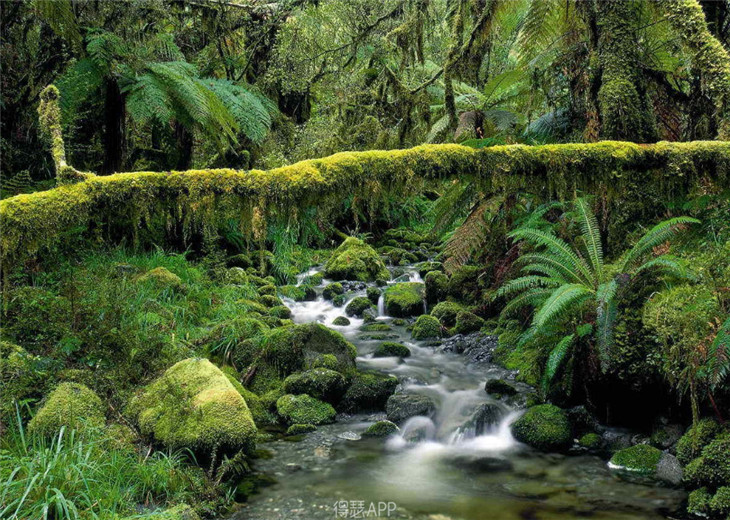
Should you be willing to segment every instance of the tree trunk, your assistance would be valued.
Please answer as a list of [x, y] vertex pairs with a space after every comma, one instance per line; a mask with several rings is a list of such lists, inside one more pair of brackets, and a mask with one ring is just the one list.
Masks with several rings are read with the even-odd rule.
[[102, 173], [107, 174], [117, 172], [122, 170], [126, 141], [126, 117], [125, 100], [115, 79], [107, 80], [106, 89], [104, 111], [104, 132], [103, 136], [104, 158], [102, 169]]
[[596, 0], [596, 20], [599, 33], [598, 42], [598, 54], [601, 71], [601, 82], [598, 94], [598, 101], [601, 123], [601, 138], [642, 142], [648, 142], [656, 140], [656, 132], [639, 66], [638, 45], [636, 30], [636, 17], [632, 4], [623, 0], [615, 1]]
[[675, 31], [680, 35], [683, 43], [693, 54], [693, 66], [702, 73], [707, 93], [714, 100], [717, 112], [718, 122], [718, 138], [725, 140], [730, 139], [730, 56], [727, 51], [709, 31], [702, 8], [696, 0], [657, 0], [664, 10], [667, 18]]
[[177, 145], [177, 153], [176, 170], [185, 170], [189, 169], [192, 163], [193, 147], [193, 136], [182, 124], [175, 122], [175, 134]]

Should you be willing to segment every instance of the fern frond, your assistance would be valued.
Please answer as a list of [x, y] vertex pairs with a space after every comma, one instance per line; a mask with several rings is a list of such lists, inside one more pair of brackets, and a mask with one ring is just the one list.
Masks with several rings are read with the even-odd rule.
[[628, 272], [641, 257], [646, 254], [653, 248], [665, 242], [671, 237], [679, 232], [682, 226], [686, 224], [697, 224], [701, 221], [690, 217], [682, 216], [663, 221], [656, 225], [643, 236], [634, 247], [630, 249], [623, 260], [621, 268], [622, 272]]
[[449, 125], [449, 115], [444, 115], [433, 124], [430, 129], [425, 139], [426, 143], [432, 143], [439, 142], [443, 137], [443, 133], [448, 129]]
[[570, 280], [566, 279], [564, 275], [557, 269], [543, 263], [534, 263], [525, 266], [521, 268], [521, 272], [540, 274], [559, 281], [562, 284], [566, 283], [570, 283]]
[[593, 278], [589, 268], [583, 259], [577, 256], [567, 243], [553, 234], [536, 229], [530, 228], [522, 228], [509, 233], [508, 236], [520, 240], [524, 240], [537, 246], [541, 246], [547, 248], [548, 252], [555, 256], [565, 267], [571, 270], [578, 279], [585, 283], [591, 285]]
[[596, 293], [597, 307], [596, 330], [597, 328], [597, 343], [599, 355], [604, 371], [608, 369], [610, 362], [610, 350], [613, 345], [613, 332], [618, 310], [616, 295], [618, 289], [618, 285], [615, 279], [599, 286]]
[[570, 335], [563, 337], [552, 350], [550, 353], [546, 364], [542, 382], [544, 392], [546, 392], [555, 376], [562, 365], [575, 338], [575, 334], [570, 334]]
[[38, 17], [48, 24], [55, 33], [77, 47], [81, 46], [82, 39], [78, 21], [74, 12], [71, 0], [33, 0], [32, 5]]
[[459, 219], [463, 217], [465, 212], [468, 208], [472, 208], [476, 199], [479, 195], [473, 182], [462, 179], [456, 179], [448, 188], [441, 197], [437, 200], [432, 209], [434, 221], [432, 232], [437, 235], [442, 233], [448, 229]]
[[554, 289], [550, 297], [539, 308], [533, 320], [533, 326], [540, 328], [561, 319], [589, 298], [593, 296], [594, 292], [589, 289], [584, 285], [580, 284], [567, 284]]
[[719, 329], [716, 336], [711, 345], [708, 352], [707, 374], [710, 387], [714, 390], [719, 387], [730, 374], [730, 318], [728, 318]]
[[[584, 283], [584, 281], [578, 273], [565, 264], [561, 259], [546, 252], [532, 253], [523, 255], [518, 258], [517, 262], [521, 264], [536, 265], [542, 265], [544, 269], [549, 269], [552, 271], [558, 271], [567, 282], [580, 283]], [[537, 269], [531, 269], [533, 272]]]
[[537, 287], [556, 287], [562, 284], [562, 280], [550, 278], [542, 276], [530, 275], [514, 279], [502, 285], [495, 293], [495, 297], [501, 297], [524, 291], [530, 288]]
[[501, 317], [508, 317], [515, 311], [528, 306], [536, 307], [544, 302], [552, 293], [555, 290], [551, 288], [534, 288], [526, 291], [512, 299], [504, 306], [500, 314]]
[[696, 278], [694, 274], [688, 270], [685, 262], [681, 259], [672, 255], [665, 254], [644, 263], [634, 272], [634, 276], [648, 270], [658, 270], [663, 274], [673, 276], [684, 279], [692, 280]]
[[486, 235], [489, 231], [484, 218], [488, 206], [485, 202], [481, 202], [474, 207], [462, 225], [458, 228], [445, 245], [444, 252], [447, 259], [444, 263], [445, 270], [450, 273], [467, 263], [471, 258], [473, 254], [484, 242]]
[[590, 261], [593, 268], [594, 280], [600, 280], [602, 276], [603, 262], [603, 254], [600, 233], [598, 223], [594, 213], [589, 207], [588, 202], [585, 198], [576, 198], [574, 204], [582, 232], [582, 236], [588, 255]]

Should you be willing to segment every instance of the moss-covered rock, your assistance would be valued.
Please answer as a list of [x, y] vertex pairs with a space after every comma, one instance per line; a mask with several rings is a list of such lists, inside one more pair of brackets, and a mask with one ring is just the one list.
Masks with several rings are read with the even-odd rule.
[[347, 316], [354, 317], [363, 317], [366, 312], [370, 311], [374, 311], [375, 308], [370, 300], [366, 297], [356, 297], [350, 301], [346, 307], [345, 312]]
[[587, 433], [578, 439], [578, 444], [582, 447], [594, 451], [601, 449], [603, 443], [603, 439], [599, 434], [595, 433]]
[[258, 301], [267, 308], [271, 308], [279, 306], [283, 306], [282, 300], [275, 295], [265, 294], [258, 297]]
[[337, 282], [334, 282], [327, 285], [323, 290], [323, 297], [328, 300], [332, 300], [335, 296], [344, 294], [344, 289], [341, 283]]
[[275, 424], [277, 421], [276, 415], [272, 413], [270, 404], [265, 404], [263, 400], [256, 394], [242, 385], [240, 375], [235, 368], [229, 365], [225, 365], [220, 368], [221, 370], [231, 383], [244, 399], [251, 413], [255, 423], [259, 427]]
[[374, 357], [389, 357], [393, 356], [398, 357], [409, 357], [411, 353], [410, 349], [406, 346], [402, 344], [394, 342], [389, 342], [387, 341], [380, 344], [376, 349], [373, 354]]
[[267, 283], [267, 284], [260, 286], [258, 289], [259, 294], [262, 295], [276, 296], [277, 292], [277, 290], [276, 286], [272, 283]]
[[283, 305], [278, 305], [280, 306], [275, 306], [270, 309], [268, 313], [269, 315], [279, 319], [289, 319], [292, 317], [292, 313], [290, 309]]
[[337, 307], [341, 307], [345, 304], [347, 300], [346, 295], [342, 294], [338, 294], [333, 297], [332, 300], [333, 305]]
[[182, 282], [181, 278], [164, 267], [157, 267], [141, 275], [137, 278], [137, 282], [140, 283], [149, 284], [159, 289], [170, 289], [174, 290], [182, 288]]
[[277, 411], [287, 424], [310, 424], [317, 425], [330, 423], [334, 421], [336, 414], [335, 409], [328, 403], [322, 402], [306, 394], [296, 395], [288, 394], [279, 398], [276, 402], [276, 407]]
[[28, 427], [30, 432], [46, 436], [52, 436], [58, 433], [61, 428], [80, 430], [103, 427], [105, 422], [105, 409], [100, 398], [90, 389], [82, 384], [66, 382], [59, 385], [49, 394], [44, 403], [31, 420]]
[[721, 433], [716, 437], [702, 450], [701, 455], [690, 462], [685, 469], [685, 477], [686, 481], [695, 487], [707, 486], [713, 488], [730, 485], [730, 433]]
[[431, 311], [431, 315], [435, 317], [446, 327], [452, 327], [455, 325], [458, 314], [466, 310], [463, 305], [449, 301], [437, 303]]
[[368, 427], [362, 435], [365, 437], [383, 437], [387, 436], [392, 435], [400, 431], [399, 427], [394, 423], [390, 421], [386, 420], [382, 420], [376, 422]]
[[298, 286], [292, 285], [286, 285], [279, 287], [278, 292], [283, 297], [291, 299], [298, 302], [305, 301], [312, 301], [316, 300], [317, 295], [315, 290], [310, 285], [302, 285]]
[[571, 430], [569, 421], [566, 412], [555, 405], [544, 404], [531, 407], [516, 421], [511, 426], [512, 434], [517, 440], [543, 451], [561, 451], [567, 448], [571, 441]]
[[394, 392], [398, 382], [397, 378], [376, 373], [370, 372], [357, 372], [351, 376], [350, 384], [338, 407], [339, 410], [350, 413], [362, 411], [376, 411], [383, 410], [388, 399]]
[[284, 381], [284, 391], [290, 394], [307, 394], [318, 399], [335, 404], [340, 400], [347, 386], [345, 378], [340, 373], [330, 369], [324, 368], [314, 368], [303, 372], [290, 375]]
[[691, 426], [683, 436], [679, 440], [676, 447], [676, 455], [679, 461], [685, 465], [695, 458], [699, 456], [706, 445], [710, 443], [715, 436], [720, 433], [721, 429], [720, 425], [713, 418], [703, 418], [695, 425]]
[[609, 462], [609, 468], [617, 469], [647, 476], [651, 476], [655, 474], [657, 466], [662, 455], [660, 450], [652, 446], [645, 444], [640, 444], [617, 451], [611, 458]]
[[730, 517], [730, 486], [719, 487], [709, 502], [709, 508], [711, 513], [719, 518], [724, 517]]
[[422, 340], [441, 337], [441, 326], [438, 319], [429, 315], [420, 315], [416, 321], [411, 332], [413, 339]]
[[462, 266], [452, 272], [448, 283], [447, 292], [449, 296], [458, 300], [467, 302], [476, 301], [479, 290], [479, 283], [480, 267], [468, 266]]
[[454, 330], [455, 334], [467, 334], [478, 331], [483, 327], [484, 323], [483, 319], [468, 311], [463, 311], [457, 314]]
[[235, 364], [239, 367], [247, 367], [252, 374], [249, 378], [251, 389], [260, 394], [264, 393], [280, 386], [284, 378], [291, 374], [308, 368], [324, 354], [332, 354], [336, 360], [336, 369], [341, 372], [346, 372], [355, 367], [356, 348], [339, 333], [320, 324], [311, 323], [276, 328], [271, 330], [259, 341], [247, 343], [236, 350]]
[[286, 430], [286, 435], [293, 436], [306, 434], [316, 430], [317, 426], [313, 424], [293, 424]]
[[401, 317], [415, 316], [423, 312], [424, 306], [425, 289], [423, 283], [411, 282], [403, 282], [392, 285], [385, 290], [384, 295], [384, 302], [386, 311], [390, 316]]
[[355, 237], [348, 237], [334, 252], [325, 265], [324, 274], [327, 278], [338, 280], [351, 280], [366, 281], [385, 280], [389, 279], [389, 272], [374, 249]]
[[389, 332], [393, 330], [388, 324], [384, 323], [369, 323], [360, 327], [359, 331], [366, 332]]
[[441, 262], [431, 261], [425, 261], [417, 264], [415, 267], [421, 277], [423, 278], [430, 272], [438, 272], [443, 270], [443, 265]]
[[226, 452], [235, 452], [242, 449], [250, 453], [254, 448], [256, 429], [251, 413], [244, 399], [223, 372], [207, 360], [191, 358], [179, 362], [171, 367], [159, 378], [148, 386], [129, 403], [128, 412], [138, 423], [142, 434], [172, 449], [187, 448], [197, 453], [209, 455], [220, 449]]
[[506, 381], [502, 379], [488, 379], [485, 384], [485, 391], [490, 394], [501, 396], [510, 396], [514, 395], [518, 392], [515, 387]]
[[704, 487], [691, 491], [688, 496], [687, 512], [694, 515], [701, 516], [707, 516], [710, 510], [710, 502], [712, 498], [712, 495], [705, 486]]
[[376, 306], [381, 296], [381, 291], [378, 287], [370, 286], [366, 290], [366, 297]]
[[338, 316], [333, 320], [332, 324], [336, 326], [347, 326], [351, 324], [350, 320], [347, 317], [343, 316]]
[[442, 300], [446, 297], [448, 290], [448, 277], [443, 273], [439, 271], [432, 271], [427, 273], [424, 278], [426, 299], [428, 304], [432, 305]]

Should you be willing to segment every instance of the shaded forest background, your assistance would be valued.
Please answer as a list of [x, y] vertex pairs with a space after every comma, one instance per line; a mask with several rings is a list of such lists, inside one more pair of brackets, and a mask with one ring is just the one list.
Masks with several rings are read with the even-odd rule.
[[35, 0], [2, 3], [2, 167], [4, 196], [54, 185], [53, 161], [39, 139], [37, 108], [41, 89], [54, 82], [61, 92], [64, 135], [70, 163], [80, 169], [101, 172], [219, 167], [270, 168], [339, 151], [400, 148], [427, 142], [461, 142], [478, 137], [483, 145], [518, 142], [533, 143], [611, 139], [637, 141], [715, 139], [722, 130], [724, 93], [713, 80], [711, 66], [696, 57], [697, 39], [712, 37], [726, 49], [730, 40], [730, 10], [725, 0], [700, 1], [710, 34], [694, 31], [689, 41], [675, 10], [683, 1], [465, 0], [136, 0], [128, 2]]

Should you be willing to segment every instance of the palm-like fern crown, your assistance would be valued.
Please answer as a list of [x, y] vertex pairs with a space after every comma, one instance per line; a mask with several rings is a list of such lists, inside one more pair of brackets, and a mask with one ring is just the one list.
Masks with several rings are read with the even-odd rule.
[[62, 92], [62, 107], [67, 117], [74, 114], [83, 101], [101, 89], [106, 79], [112, 77], [117, 79], [126, 98], [127, 114], [142, 126], [154, 123], [167, 124], [176, 121], [192, 131], [199, 131], [216, 142], [223, 148], [235, 141], [239, 132], [253, 142], [260, 142], [269, 130], [276, 110], [274, 103], [251, 88], [227, 80], [212, 78], [200, 78], [194, 65], [187, 63], [182, 53], [169, 34], [158, 34], [138, 42], [128, 42], [109, 32], [101, 31], [87, 36], [87, 57], [77, 61], [69, 68], [59, 84]]
[[[496, 292], [496, 296], [510, 299], [503, 310], [503, 316], [530, 305], [535, 309], [530, 329], [523, 335], [522, 343], [540, 335], [549, 336], [556, 327], [569, 321], [574, 322], [587, 321], [595, 331], [597, 347], [602, 360], [607, 364], [613, 336], [613, 326], [617, 316], [619, 295], [626, 285], [622, 280], [630, 280], [643, 271], [654, 270], [661, 274], [686, 275], [681, 263], [671, 255], [662, 255], [641, 263], [655, 247], [667, 241], [686, 224], [699, 222], [689, 217], [678, 217], [659, 223], [651, 229], [617, 262], [618, 274], [611, 274], [616, 270], [606, 268], [598, 223], [587, 199], [579, 198], [574, 201], [570, 215], [580, 227], [580, 234], [572, 245], [554, 234], [535, 225], [535, 219], [530, 219], [526, 225], [511, 232], [509, 236], [532, 246], [532, 250], [520, 256], [518, 262], [524, 275], [507, 282]], [[564, 355], [576, 335], [572, 334], [554, 348]]]

